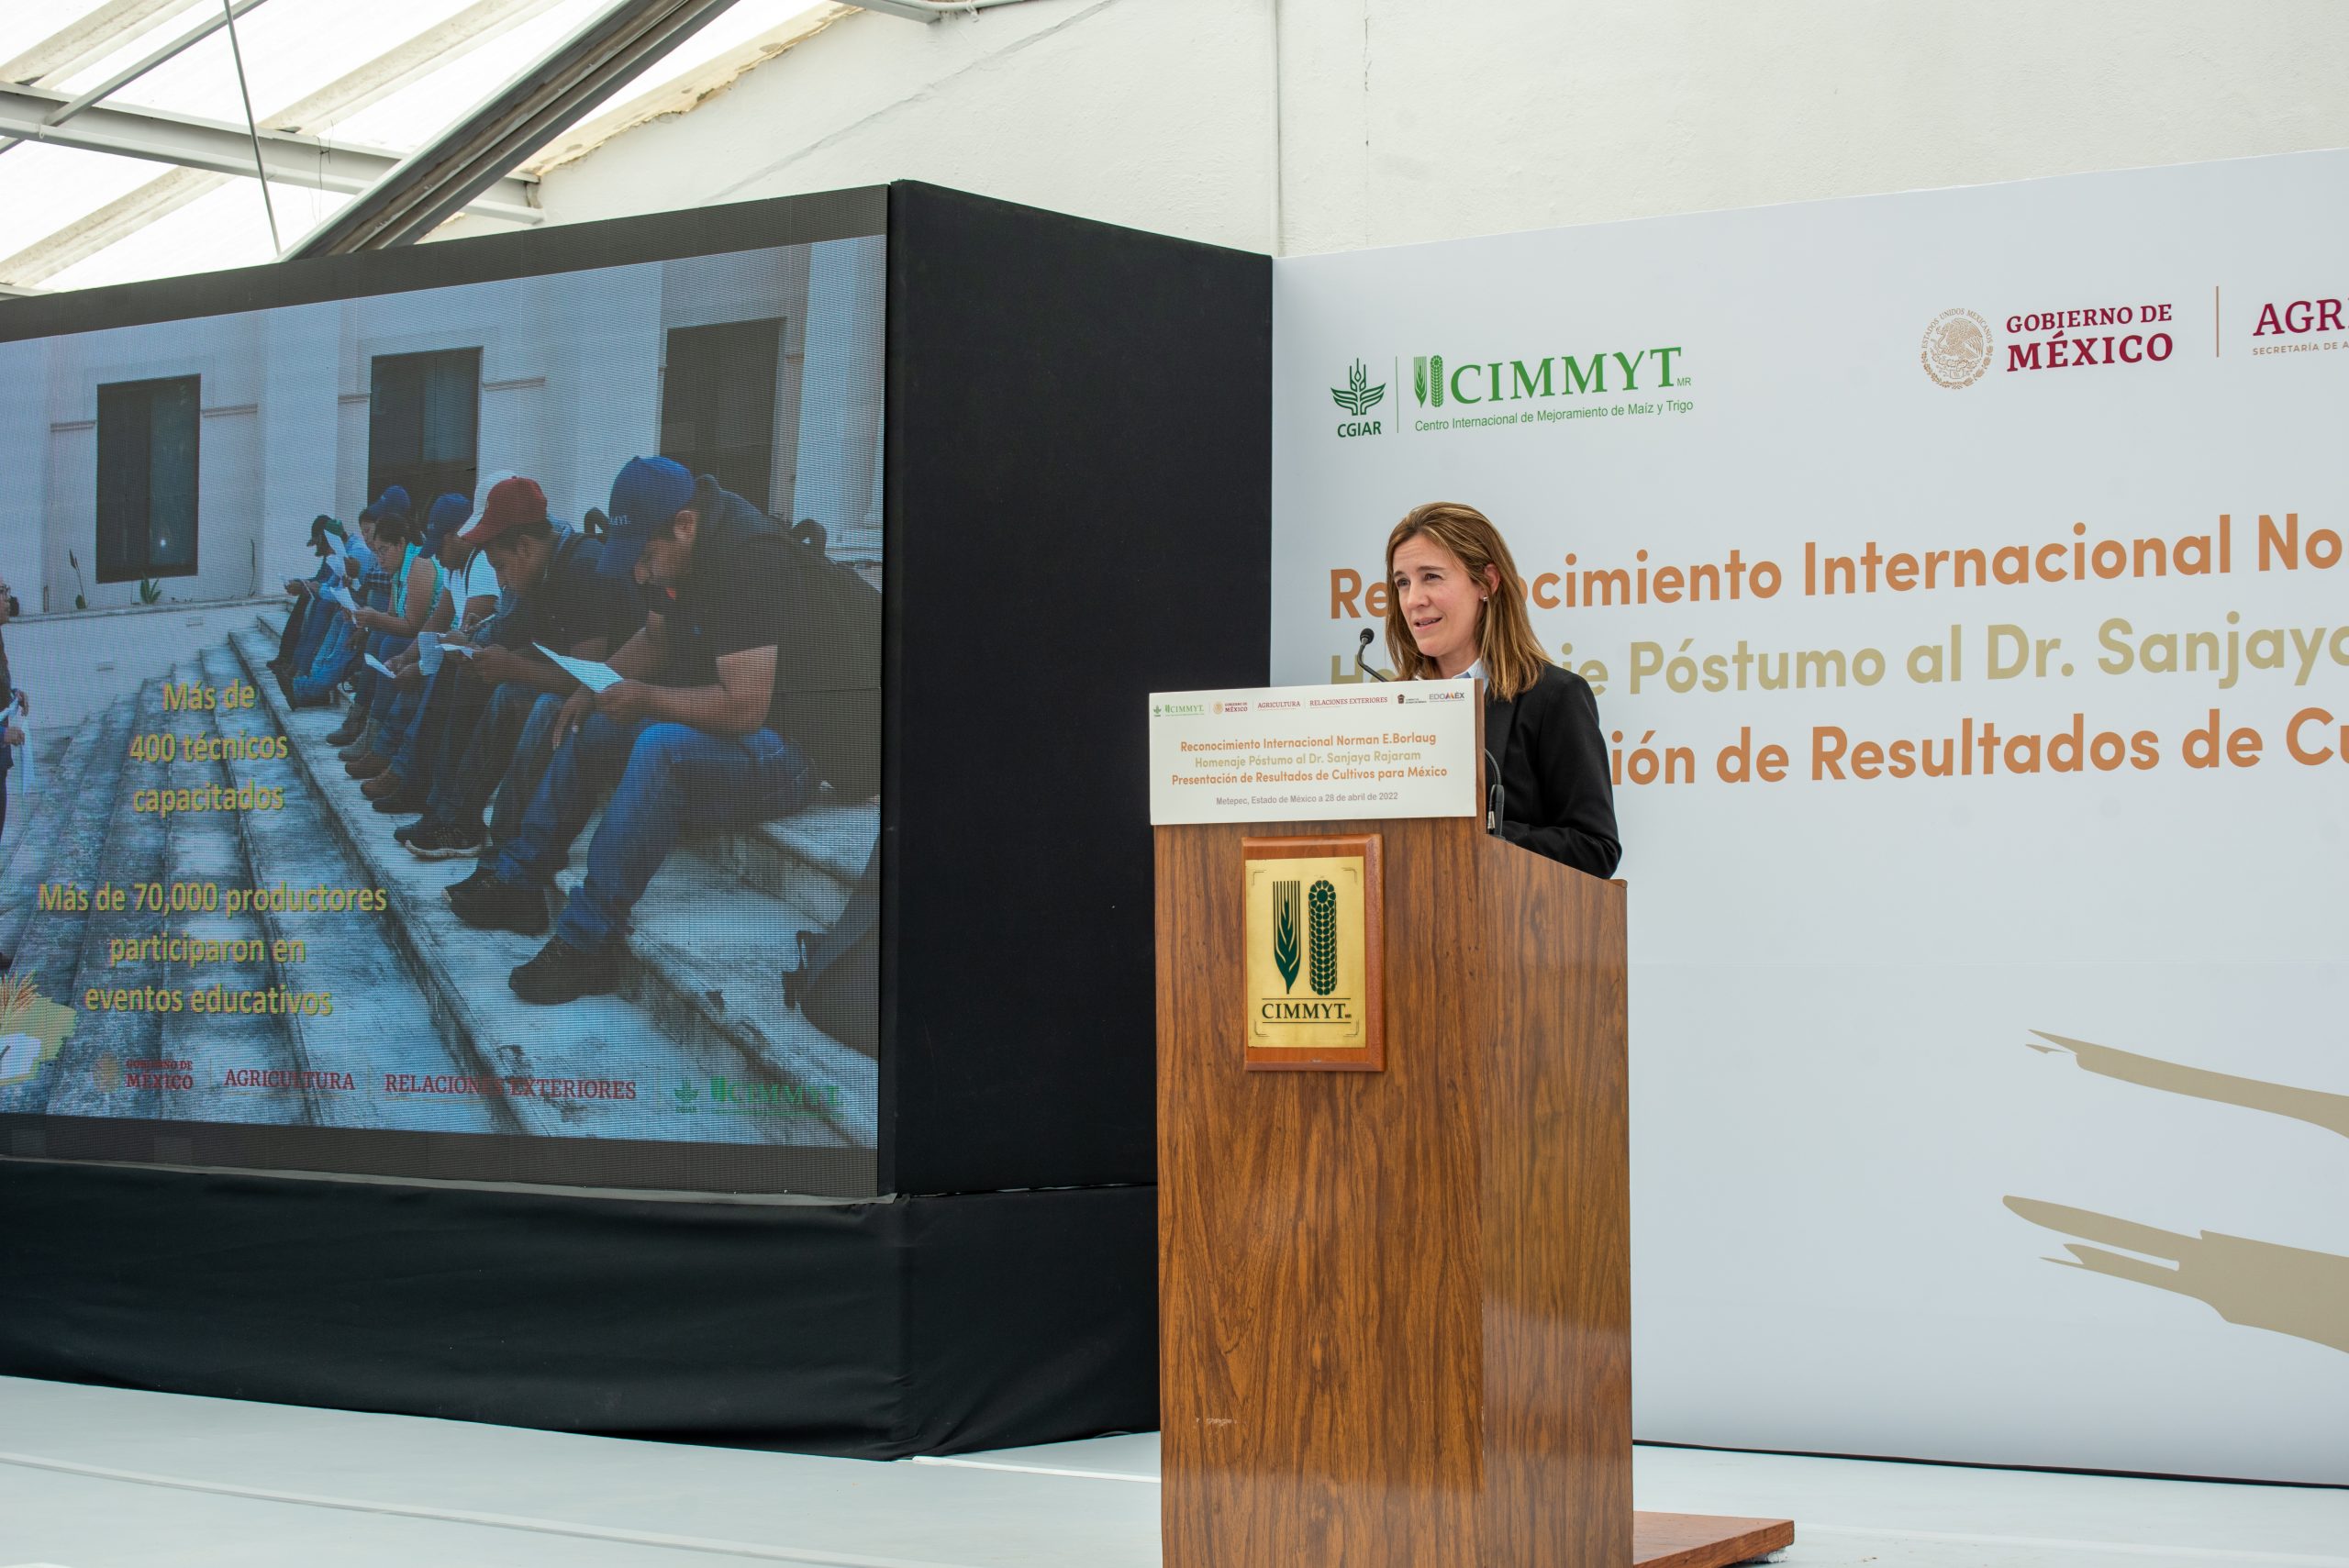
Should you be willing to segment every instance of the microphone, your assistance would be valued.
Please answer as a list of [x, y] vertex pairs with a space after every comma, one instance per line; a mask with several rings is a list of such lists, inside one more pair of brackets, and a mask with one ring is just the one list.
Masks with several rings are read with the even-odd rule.
[[1500, 835], [1505, 816], [1505, 788], [1498, 762], [1488, 747], [1482, 752], [1488, 768], [1487, 777], [1488, 834]]
[[1372, 628], [1364, 628], [1360, 634], [1354, 662], [1358, 670], [1364, 675], [1375, 681], [1383, 683], [1390, 678], [1367, 664], [1364, 655], [1374, 640], [1375, 634]]

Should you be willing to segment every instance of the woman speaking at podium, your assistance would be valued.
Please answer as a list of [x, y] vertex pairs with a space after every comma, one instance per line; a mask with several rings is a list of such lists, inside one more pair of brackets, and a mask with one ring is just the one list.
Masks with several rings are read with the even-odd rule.
[[1610, 876], [1621, 856], [1606, 756], [1593, 691], [1582, 677], [1552, 662], [1531, 630], [1523, 581], [1499, 532], [1483, 514], [1464, 505], [1435, 502], [1414, 508], [1391, 530], [1385, 559], [1392, 599], [1386, 628], [1386, 649], [1400, 679], [1482, 677], [1486, 688], [1486, 747], [1497, 762], [1503, 797], [1499, 832], [1508, 841], [1598, 877]]

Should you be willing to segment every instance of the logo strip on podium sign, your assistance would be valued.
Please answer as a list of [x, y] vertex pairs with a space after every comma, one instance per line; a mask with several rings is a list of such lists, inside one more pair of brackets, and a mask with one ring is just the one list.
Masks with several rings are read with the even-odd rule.
[[1384, 1071], [1383, 879], [1381, 836], [1375, 834], [1243, 839], [1244, 923], [1244, 1063], [1247, 1070]]

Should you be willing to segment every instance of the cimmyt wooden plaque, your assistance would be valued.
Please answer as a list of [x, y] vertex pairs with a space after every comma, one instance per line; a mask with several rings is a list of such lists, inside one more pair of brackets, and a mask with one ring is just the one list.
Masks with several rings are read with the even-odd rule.
[[1242, 840], [1245, 904], [1242, 1029], [1245, 1066], [1250, 1070], [1382, 1071], [1384, 1067], [1383, 886], [1380, 836], [1371, 835], [1251, 838]]

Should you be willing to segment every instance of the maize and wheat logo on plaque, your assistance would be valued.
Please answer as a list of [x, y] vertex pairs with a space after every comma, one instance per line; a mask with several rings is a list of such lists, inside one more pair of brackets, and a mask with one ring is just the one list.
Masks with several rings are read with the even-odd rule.
[[1379, 838], [1367, 836], [1245, 840], [1245, 1056], [1248, 1068], [1308, 1068], [1374, 1071], [1384, 1068], [1381, 991]]

